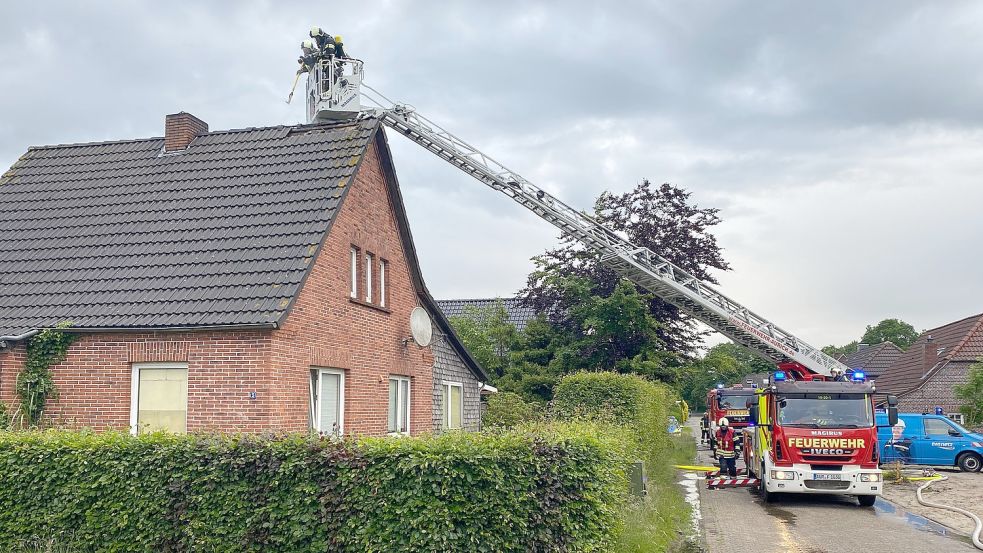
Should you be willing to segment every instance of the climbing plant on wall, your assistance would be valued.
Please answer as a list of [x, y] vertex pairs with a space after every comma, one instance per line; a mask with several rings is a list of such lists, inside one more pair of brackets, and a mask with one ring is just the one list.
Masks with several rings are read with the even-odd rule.
[[46, 329], [27, 340], [27, 356], [24, 368], [17, 378], [15, 390], [20, 400], [20, 408], [28, 423], [33, 426], [38, 424], [48, 399], [56, 396], [56, 390], [52, 377], [50, 367], [64, 360], [71, 343], [76, 339], [75, 335], [63, 332], [71, 323], [63, 323], [52, 329]]

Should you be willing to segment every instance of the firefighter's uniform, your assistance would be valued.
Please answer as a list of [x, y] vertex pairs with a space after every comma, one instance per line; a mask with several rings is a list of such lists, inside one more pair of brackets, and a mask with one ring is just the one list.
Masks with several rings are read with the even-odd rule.
[[729, 427], [729, 421], [725, 418], [721, 418], [718, 424], [718, 429], [716, 433], [717, 448], [716, 448], [720, 463], [720, 473], [723, 477], [725, 473], [733, 477], [737, 477], [735, 441], [736, 437], [733, 429]]

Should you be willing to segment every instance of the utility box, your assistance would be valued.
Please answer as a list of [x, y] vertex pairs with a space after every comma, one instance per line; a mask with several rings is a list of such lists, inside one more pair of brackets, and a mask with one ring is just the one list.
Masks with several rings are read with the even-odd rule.
[[630, 468], [630, 486], [632, 495], [639, 497], [645, 497], [647, 494], [647, 477], [645, 469], [645, 465], [643, 461], [635, 461]]
[[331, 57], [320, 59], [308, 74], [306, 103], [308, 123], [320, 121], [345, 119], [357, 116], [361, 110], [360, 99], [360, 88], [363, 77], [363, 61], [352, 58], [342, 58]]

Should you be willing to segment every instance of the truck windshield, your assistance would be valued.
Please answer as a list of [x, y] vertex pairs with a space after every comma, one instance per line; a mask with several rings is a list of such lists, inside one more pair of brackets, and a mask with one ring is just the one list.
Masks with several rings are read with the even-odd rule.
[[778, 420], [781, 425], [789, 427], [822, 428], [860, 428], [873, 426], [873, 416], [870, 406], [870, 401], [866, 395], [850, 394], [791, 394], [778, 398]]
[[753, 396], [745, 394], [741, 395], [735, 394], [729, 394], [725, 392], [719, 395], [718, 404], [720, 409], [747, 409], [747, 404], [749, 401], [753, 401]]

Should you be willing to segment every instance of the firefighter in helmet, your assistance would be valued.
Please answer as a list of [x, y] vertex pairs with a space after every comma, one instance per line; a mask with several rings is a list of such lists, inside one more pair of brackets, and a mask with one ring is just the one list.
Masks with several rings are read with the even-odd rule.
[[734, 430], [729, 426], [729, 422], [726, 417], [722, 417], [718, 422], [718, 428], [716, 433], [717, 449], [720, 465], [720, 475], [724, 476], [725, 473], [732, 477], [737, 477], [735, 438]]
[[320, 27], [314, 26], [310, 31], [310, 36], [316, 44], [323, 57], [333, 57], [336, 53], [336, 49], [335, 38], [321, 29]]

